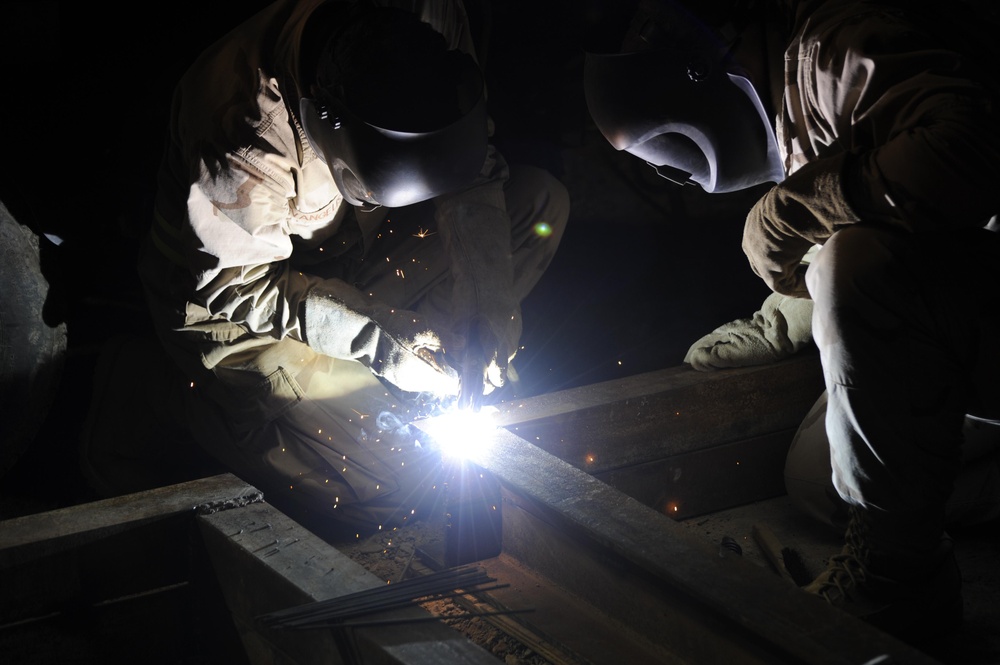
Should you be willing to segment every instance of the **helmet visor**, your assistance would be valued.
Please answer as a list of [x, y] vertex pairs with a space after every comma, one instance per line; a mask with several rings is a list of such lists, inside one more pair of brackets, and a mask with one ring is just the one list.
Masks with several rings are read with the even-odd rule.
[[[473, 59], [465, 54], [453, 52], [460, 74], [455, 94], [460, 111], [458, 119], [427, 129], [416, 130], [403, 119], [397, 124], [368, 122], [339, 98], [318, 99], [304, 98], [300, 101], [300, 113], [307, 138], [316, 152], [324, 157], [344, 198], [353, 205], [399, 207], [423, 201], [470, 185], [482, 168], [487, 153], [487, 118], [482, 75]], [[407, 100], [399, 100], [400, 108], [405, 109]]]

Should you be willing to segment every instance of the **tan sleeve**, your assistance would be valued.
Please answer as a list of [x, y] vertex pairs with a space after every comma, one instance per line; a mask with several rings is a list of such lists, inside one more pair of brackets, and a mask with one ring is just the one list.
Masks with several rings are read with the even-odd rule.
[[187, 203], [189, 230], [195, 236], [186, 243], [192, 253], [188, 258], [196, 281], [195, 302], [208, 310], [211, 315], [241, 325], [256, 334], [303, 339], [299, 314], [308, 290], [320, 280], [291, 269], [287, 261], [293, 251], [287, 225], [290, 214], [288, 201], [256, 174], [231, 162], [231, 167], [213, 175], [204, 170], [202, 178], [190, 187]]
[[799, 64], [799, 101], [816, 158], [823, 159], [841, 151], [852, 154], [843, 173], [843, 192], [853, 208], [864, 221], [888, 223], [914, 231], [961, 226], [982, 226], [1000, 207], [995, 184], [1000, 176], [1000, 125], [996, 112], [997, 84], [976, 59], [961, 52], [970, 47], [956, 35], [928, 24], [931, 20], [905, 12], [851, 2], [844, 6], [828, 3], [825, 17], [805, 38]]

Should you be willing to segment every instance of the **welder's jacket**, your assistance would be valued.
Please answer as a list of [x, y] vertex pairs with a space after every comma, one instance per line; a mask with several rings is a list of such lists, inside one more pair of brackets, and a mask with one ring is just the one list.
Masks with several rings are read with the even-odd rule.
[[[828, 219], [806, 215], [788, 221], [799, 226], [805, 237], [822, 241], [843, 225], [859, 221], [885, 223], [911, 231], [981, 226], [1000, 210], [1000, 119], [997, 114], [996, 50], [987, 26], [995, 9], [988, 3], [957, 3], [939, 6], [937, 14], [921, 9], [922, 1], [893, 3], [859, 0], [844, 2], [807, 1], [792, 3], [795, 13], [791, 39], [785, 53], [783, 94], [775, 128], [788, 177], [776, 190], [801, 188], [800, 179], [823, 177], [824, 171], [839, 179], [853, 219]], [[808, 174], [799, 172], [808, 163]]]
[[[765, 194], [749, 214], [743, 243], [755, 271], [779, 294], [802, 296], [803, 284], [782, 280], [838, 230], [859, 222], [885, 224], [912, 232], [982, 226], [1000, 210], [1000, 121], [997, 117], [996, 47], [994, 41], [997, 8], [988, 0], [969, 0], [939, 7], [944, 13], [937, 16], [920, 7], [935, 4], [918, 0], [774, 0], [768, 51], [770, 90], [758, 90], [774, 107], [776, 137], [787, 177]], [[695, 342], [684, 359], [700, 369], [759, 364], [784, 358], [812, 341], [812, 306], [774, 307], [775, 302], [790, 302], [772, 295], [752, 318], [734, 321]], [[774, 258], [773, 265], [754, 265], [758, 257]]]
[[[324, 0], [278, 0], [238, 27], [199, 56], [176, 87], [171, 113], [169, 139], [160, 171], [149, 253], [139, 264], [152, 308], [162, 327], [181, 334], [168, 335], [167, 345], [194, 378], [229, 377], [259, 383], [271, 368], [259, 363], [259, 355], [278, 340], [312, 341], [304, 306], [310, 292], [323, 282], [326, 292], [342, 290], [345, 300], [359, 297], [350, 284], [309, 274], [309, 261], [358, 253], [372, 229], [361, 229], [337, 188], [327, 164], [310, 146], [298, 118], [300, 41], [307, 18]], [[459, 204], [476, 209], [477, 234], [491, 236], [481, 225], [496, 225], [495, 237], [510, 240], [502, 190], [508, 167], [491, 146], [478, 180], [469, 190], [437, 200], [439, 225], [466, 223], [450, 212]], [[460, 0], [389, 1], [378, 3], [410, 8], [444, 35], [450, 46], [475, 55], [467, 19]], [[356, 316], [353, 327], [346, 324], [338, 331], [323, 330], [328, 347], [345, 348], [349, 360], [351, 342], [369, 322]], [[333, 334], [342, 335], [343, 343], [329, 342]], [[502, 273], [493, 279], [511, 279]]]

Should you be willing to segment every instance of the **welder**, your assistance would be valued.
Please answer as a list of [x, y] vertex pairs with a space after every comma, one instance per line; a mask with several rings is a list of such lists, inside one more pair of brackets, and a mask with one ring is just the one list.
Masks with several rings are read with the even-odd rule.
[[410, 436], [406, 423], [446, 407], [476, 409], [516, 377], [512, 365], [522, 328], [520, 304], [545, 271], [558, 246], [568, 215], [568, 196], [562, 184], [544, 170], [507, 164], [493, 146], [481, 63], [466, 7], [456, 0], [394, 3], [278, 0], [235, 28], [196, 58], [175, 89], [153, 220], [138, 266], [159, 338], [188, 380], [187, 420], [198, 443], [227, 467], [306, 524], [332, 524], [331, 533], [386, 528], [400, 523], [426, 506], [438, 458]]
[[[715, 193], [760, 186], [764, 193], [745, 217], [742, 247], [753, 271], [774, 291], [755, 314], [722, 326], [693, 344], [684, 360], [700, 371], [774, 362], [816, 343], [828, 388], [789, 454], [788, 473], [809, 482], [789, 483], [789, 492], [816, 514], [846, 530], [845, 547], [805, 590], [908, 640], [948, 631], [962, 620], [961, 582], [945, 525], [960, 512], [966, 521], [997, 517], [997, 438], [978, 437], [987, 451], [975, 461], [962, 433], [1000, 418], [1000, 348], [994, 342], [1000, 315], [1000, 238], [992, 227], [1000, 210], [1000, 147], [995, 46], [996, 10], [988, 3], [760, 1], [681, 2], [642, 1], [619, 54], [588, 54], [585, 76], [588, 107], [608, 142], [647, 161], [665, 178]], [[964, 469], [977, 468], [979, 489], [964, 506], [956, 495]]]

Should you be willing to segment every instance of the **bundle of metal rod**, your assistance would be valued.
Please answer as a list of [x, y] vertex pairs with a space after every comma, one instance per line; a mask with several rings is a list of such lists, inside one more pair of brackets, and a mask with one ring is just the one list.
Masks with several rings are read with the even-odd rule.
[[482, 588], [486, 584], [494, 582], [480, 566], [460, 566], [338, 597], [293, 607], [258, 616], [257, 620], [263, 625], [272, 628], [285, 628], [298, 629], [328, 627], [342, 624], [357, 617], [412, 605], [419, 599], [440, 598], [476, 591], [484, 591], [501, 587]]

